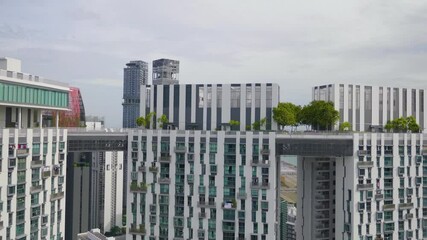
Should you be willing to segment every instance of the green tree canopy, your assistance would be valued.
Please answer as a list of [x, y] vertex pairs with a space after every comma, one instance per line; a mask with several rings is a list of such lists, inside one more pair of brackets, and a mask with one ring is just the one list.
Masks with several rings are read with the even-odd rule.
[[390, 132], [390, 131], [397, 132], [405, 132], [409, 131], [414, 132], [420, 132], [420, 127], [416, 121], [415, 117], [411, 116], [407, 117], [401, 117], [387, 122], [386, 126], [385, 124], [385, 129]]
[[301, 124], [311, 125], [313, 129], [320, 130], [332, 129], [332, 127], [339, 119], [339, 111], [335, 110], [334, 106], [332, 102], [318, 101], [313, 101], [307, 105], [302, 108], [298, 117]]
[[339, 130], [342, 131], [349, 131], [353, 128], [352, 127], [351, 123], [347, 122], [344, 122], [340, 124]]
[[273, 118], [277, 123], [278, 125], [282, 127], [289, 126], [297, 126], [299, 122], [298, 116], [300, 115], [301, 107], [292, 103], [288, 102], [283, 102], [285, 103], [279, 103], [278, 106], [273, 108]]
[[145, 127], [143, 128], [149, 129], [151, 125], [151, 122], [153, 118], [156, 114], [155, 112], [149, 112], [145, 117], [143, 116], [138, 117], [136, 120], [137, 125], [140, 126]]
[[266, 125], [266, 118], [264, 118], [259, 121], [255, 121], [252, 125], [252, 129], [256, 131], [258, 131]]
[[162, 127], [169, 122], [169, 121], [166, 115], [164, 114], [160, 116], [157, 121], [158, 121], [159, 125], [160, 128], [164, 128]]

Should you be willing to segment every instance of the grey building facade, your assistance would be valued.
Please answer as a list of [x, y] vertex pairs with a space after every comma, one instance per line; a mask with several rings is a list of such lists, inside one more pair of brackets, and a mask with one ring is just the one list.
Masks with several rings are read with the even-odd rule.
[[178, 84], [179, 82], [179, 61], [175, 60], [167, 59], [159, 59], [153, 61], [153, 73], [152, 75], [153, 85], [163, 85]]
[[277, 123], [272, 120], [272, 110], [279, 102], [279, 96], [280, 90], [278, 84], [266, 83], [254, 83], [250, 84], [190, 84], [168, 85], [147, 85], [141, 86], [141, 107], [140, 112], [143, 117], [150, 112], [155, 112], [158, 118], [163, 114], [167, 116], [168, 121], [180, 129], [215, 130], [222, 128], [222, 126], [229, 124], [231, 120], [238, 121], [238, 126], [233, 126], [234, 130], [238, 130], [245, 131], [252, 127], [253, 123], [265, 119], [265, 124], [261, 126], [261, 130], [277, 130]]
[[136, 127], [136, 118], [139, 117], [140, 91], [140, 86], [148, 84], [148, 63], [141, 61], [132, 61], [128, 63], [124, 69], [123, 97], [123, 128], [132, 128]]

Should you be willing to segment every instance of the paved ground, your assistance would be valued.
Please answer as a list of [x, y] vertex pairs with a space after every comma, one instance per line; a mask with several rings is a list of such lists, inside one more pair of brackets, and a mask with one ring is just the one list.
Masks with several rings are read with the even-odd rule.
[[296, 203], [297, 199], [297, 182], [296, 167], [293, 165], [282, 162], [281, 177], [281, 198], [287, 201], [292, 203]]

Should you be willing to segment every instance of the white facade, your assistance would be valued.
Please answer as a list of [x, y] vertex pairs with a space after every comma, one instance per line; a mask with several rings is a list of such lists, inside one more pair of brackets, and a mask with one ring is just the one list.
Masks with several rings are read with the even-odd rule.
[[58, 129], [0, 129], [0, 204], [0, 236], [4, 239], [20, 239], [25, 236], [37, 239], [54, 237], [60, 239], [64, 236], [65, 224], [65, 186], [66, 182], [64, 161], [66, 157], [66, 151], [67, 131]]
[[88, 130], [100, 130], [104, 128], [105, 128], [105, 124], [104, 117], [92, 116], [86, 116], [86, 120], [85, 122], [87, 131]]
[[240, 122], [235, 130], [245, 131], [252, 127], [253, 123], [265, 118], [266, 122], [265, 126], [261, 126], [261, 130], [277, 130], [277, 124], [272, 118], [272, 109], [278, 105], [280, 98], [279, 94], [280, 90], [278, 84], [266, 83], [255, 83], [253, 84], [191, 84], [157, 85], [152, 86], [144, 85], [141, 86], [141, 94], [140, 115], [145, 116], [150, 112], [155, 112], [157, 118], [165, 114], [170, 122], [180, 129], [213, 130], [221, 129], [223, 124], [227, 124], [232, 120]]
[[280, 161], [276, 160], [275, 151], [275, 133], [231, 132], [138, 130], [129, 133], [129, 149], [128, 153], [129, 165], [128, 185], [130, 186], [127, 199], [127, 239], [145, 239], [149, 237], [160, 240], [173, 239], [252, 239], [279, 239], [279, 187]]
[[425, 108], [427, 105], [426, 89], [397, 88], [384, 86], [370, 86], [350, 84], [332, 84], [313, 87], [312, 96], [312, 100], [321, 100], [333, 102], [336, 110], [340, 112], [340, 123], [345, 122], [351, 123], [353, 130], [360, 131], [365, 131], [369, 130], [370, 126], [385, 126], [387, 121], [402, 117], [414, 116], [424, 133], [427, 127], [427, 112]]
[[19, 60], [7, 58], [1, 58], [0, 63], [0, 239], [63, 239], [65, 228], [65, 195], [66, 175], [65, 162], [67, 155], [67, 130], [57, 128], [59, 117], [56, 122], [56, 128], [42, 128], [43, 110], [52, 110], [63, 111], [68, 110], [68, 85], [61, 83], [41, 78], [38, 76], [22, 73]]
[[123, 207], [123, 198], [124, 168], [123, 164], [124, 153], [121, 151], [107, 151], [105, 152], [97, 152], [92, 154], [92, 169], [91, 167], [92, 195], [91, 204], [90, 208], [92, 212], [90, 216], [92, 222], [92, 226], [98, 226], [103, 232], [107, 232], [111, 230], [111, 228], [115, 226], [122, 227]]
[[358, 239], [427, 239], [427, 231], [425, 227], [427, 203], [425, 184], [427, 173], [424, 169], [427, 163], [427, 134], [406, 134], [364, 133], [353, 135], [353, 143], [354, 155], [346, 157], [311, 158], [300, 158], [298, 165], [298, 208], [296, 228], [297, 239], [341, 239], [345, 240]]
[[2, 57], [4, 58], [0, 58], [0, 69], [4, 69], [10, 71], [17, 72], [21, 72], [21, 61], [17, 59], [6, 57]]

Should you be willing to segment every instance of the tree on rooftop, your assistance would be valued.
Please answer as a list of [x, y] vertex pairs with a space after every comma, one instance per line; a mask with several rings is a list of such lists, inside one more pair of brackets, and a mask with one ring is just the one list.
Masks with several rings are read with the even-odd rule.
[[342, 131], [350, 131], [352, 129], [352, 125], [348, 122], [344, 122], [340, 124], [339, 130]]
[[157, 121], [158, 121], [160, 129], [161, 128], [163, 128], [165, 124], [167, 124], [169, 121], [166, 115], [164, 114], [160, 116]]
[[136, 120], [137, 125], [141, 127], [141, 126], [147, 129], [149, 129], [151, 127], [151, 123], [153, 118], [156, 114], [155, 112], [149, 112], [145, 117], [143, 116], [138, 117]]
[[292, 103], [288, 102], [283, 102], [285, 103], [279, 103], [278, 106], [273, 108], [273, 118], [282, 129], [287, 126], [296, 126], [299, 124], [298, 117], [300, 113], [301, 109], [301, 107]]
[[332, 102], [318, 101], [312, 101], [311, 103], [303, 107], [300, 112], [299, 116], [299, 123], [309, 125], [314, 129], [319, 130], [325, 130], [332, 129], [333, 125], [339, 120], [339, 111], [335, 110], [334, 106]]

